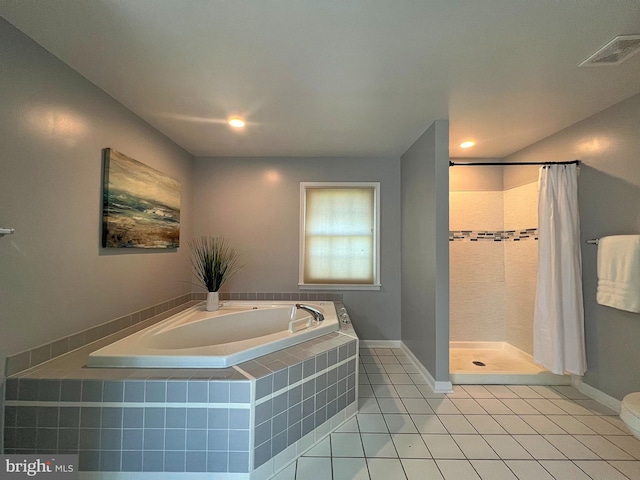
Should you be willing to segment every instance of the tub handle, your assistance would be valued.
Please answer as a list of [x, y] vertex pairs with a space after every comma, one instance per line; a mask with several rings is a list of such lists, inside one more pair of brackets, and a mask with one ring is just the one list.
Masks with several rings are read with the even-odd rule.
[[303, 330], [310, 327], [313, 323], [313, 319], [311, 317], [307, 317], [302, 319], [296, 320], [289, 322], [289, 327], [288, 331], [291, 333], [294, 333], [298, 331]]

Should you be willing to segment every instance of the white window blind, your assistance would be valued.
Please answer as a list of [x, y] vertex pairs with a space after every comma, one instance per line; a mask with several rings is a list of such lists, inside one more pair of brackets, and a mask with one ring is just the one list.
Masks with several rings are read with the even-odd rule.
[[303, 209], [302, 216], [303, 225], [301, 239], [301, 285], [351, 285], [374, 286], [378, 284], [377, 266], [378, 260], [378, 196], [379, 184], [302, 184], [301, 192]]

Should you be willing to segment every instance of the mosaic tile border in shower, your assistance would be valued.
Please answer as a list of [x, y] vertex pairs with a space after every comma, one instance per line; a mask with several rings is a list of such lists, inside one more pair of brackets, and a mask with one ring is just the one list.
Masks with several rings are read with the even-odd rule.
[[[172, 299], [132, 313], [37, 347], [7, 357], [5, 363], [5, 377], [19, 373], [116, 333], [145, 321], [152, 320], [151, 324], [166, 318], [167, 312], [180, 307], [186, 308], [189, 302], [205, 300], [207, 293], [193, 292]], [[327, 301], [342, 302], [342, 294], [330, 293], [281, 292], [220, 292], [220, 300], [262, 300], [285, 301], [293, 300], [308, 301]]]
[[495, 242], [508, 241], [513, 241], [538, 240], [538, 228], [532, 228], [528, 229], [508, 230], [484, 231], [463, 230], [451, 231], [449, 233], [449, 241], [468, 241], [472, 242], [483, 241], [491, 241]]

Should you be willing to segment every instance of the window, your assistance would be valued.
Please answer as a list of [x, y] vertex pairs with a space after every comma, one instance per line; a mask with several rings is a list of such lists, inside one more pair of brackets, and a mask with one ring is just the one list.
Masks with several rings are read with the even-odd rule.
[[380, 289], [379, 260], [379, 183], [312, 183], [302, 182], [301, 189], [300, 277], [298, 285], [302, 288], [339, 289]]

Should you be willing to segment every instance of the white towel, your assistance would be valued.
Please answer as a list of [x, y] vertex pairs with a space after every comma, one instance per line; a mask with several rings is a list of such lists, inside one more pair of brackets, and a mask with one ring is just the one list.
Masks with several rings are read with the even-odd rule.
[[598, 245], [597, 272], [598, 277], [597, 300], [599, 304], [608, 306], [627, 311], [640, 313], [640, 235], [621, 235], [601, 238]]

